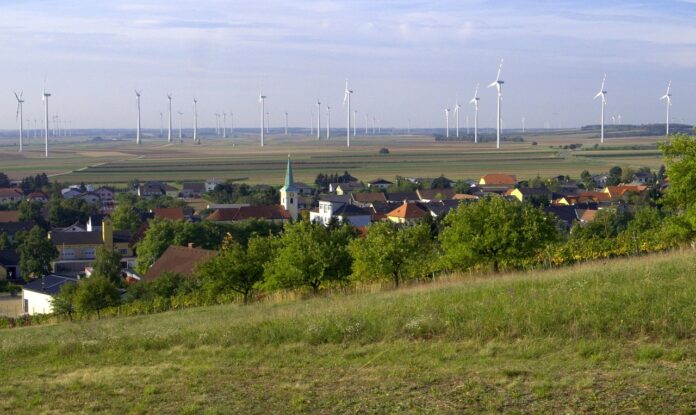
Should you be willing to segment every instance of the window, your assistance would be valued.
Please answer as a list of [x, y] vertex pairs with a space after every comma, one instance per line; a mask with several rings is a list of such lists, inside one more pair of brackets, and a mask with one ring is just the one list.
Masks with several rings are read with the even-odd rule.
[[86, 259], [92, 259], [96, 257], [96, 249], [92, 247], [88, 248], [85, 248], [83, 251], [83, 257]]
[[66, 248], [64, 249], [63, 250], [63, 256], [62, 254], [63, 259], [74, 259], [75, 257], [75, 250], [72, 248]]

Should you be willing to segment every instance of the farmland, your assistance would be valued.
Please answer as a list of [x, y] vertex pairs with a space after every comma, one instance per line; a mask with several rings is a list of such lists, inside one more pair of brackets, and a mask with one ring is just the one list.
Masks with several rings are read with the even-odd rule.
[[599, 262], [561, 269], [483, 277], [453, 276], [428, 284], [387, 291], [366, 287], [362, 293], [328, 295], [307, 300], [279, 300], [245, 306], [224, 305], [127, 318], [117, 318], [7, 330], [0, 338], [1, 395], [0, 412], [9, 413], [304, 413], [689, 413], [694, 411], [696, 360], [695, 332], [696, 264], [692, 251]]
[[[44, 171], [59, 181], [74, 182], [122, 184], [133, 178], [143, 180], [156, 179], [174, 181], [216, 178], [241, 180], [250, 183], [279, 184], [286, 156], [291, 153], [294, 162], [296, 179], [311, 183], [319, 172], [340, 172], [346, 170], [363, 181], [378, 177], [393, 178], [397, 176], [437, 176], [443, 174], [453, 179], [476, 178], [485, 172], [506, 172], [525, 178], [562, 174], [577, 175], [585, 168], [594, 173], [606, 171], [613, 165], [656, 168], [662, 162], [655, 143], [661, 139], [654, 137], [619, 138], [610, 140], [598, 150], [591, 147], [598, 142], [596, 136], [575, 130], [561, 134], [526, 134], [522, 143], [503, 142], [501, 150], [495, 152], [494, 143], [473, 144], [469, 143], [437, 142], [430, 136], [359, 136], [354, 138], [350, 149], [345, 148], [344, 136], [318, 142], [315, 137], [271, 135], [263, 149], [258, 146], [256, 137], [246, 136], [224, 140], [203, 138], [203, 143], [197, 147], [189, 142], [168, 144], [162, 139], [145, 140], [138, 148], [133, 142], [104, 140], [97, 142], [76, 139], [70, 144], [51, 143], [49, 159], [43, 158], [43, 147], [39, 141], [31, 142], [22, 155], [4, 139], [5, 146], [0, 148], [1, 169], [15, 179]], [[581, 149], [571, 150], [560, 148], [570, 144], [582, 144]], [[378, 149], [385, 147], [391, 152], [386, 155], [378, 154]]]

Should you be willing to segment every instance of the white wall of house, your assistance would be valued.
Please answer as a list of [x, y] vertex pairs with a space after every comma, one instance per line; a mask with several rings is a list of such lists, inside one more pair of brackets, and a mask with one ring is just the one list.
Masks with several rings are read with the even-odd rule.
[[30, 315], [41, 314], [48, 314], [53, 312], [51, 301], [53, 297], [46, 294], [28, 290], [22, 290], [24, 312]]

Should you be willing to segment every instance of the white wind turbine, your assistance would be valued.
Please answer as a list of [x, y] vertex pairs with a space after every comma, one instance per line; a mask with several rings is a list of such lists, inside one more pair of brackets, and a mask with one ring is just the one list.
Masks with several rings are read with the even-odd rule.
[[179, 132], [178, 137], [181, 143], [183, 143], [182, 127], [183, 121], [183, 112], [179, 111], [178, 110], [179, 120]]
[[194, 144], [200, 144], [200, 141], [197, 134], [197, 104], [198, 102], [195, 96], [193, 99], [193, 104], [194, 108], [193, 109], [194, 115], [193, 138]]
[[19, 121], [19, 152], [23, 152], [23, 106], [24, 100], [22, 99], [23, 91], [18, 94], [15, 92], [14, 94], [16, 98], [17, 102], [17, 110], [16, 117]]
[[321, 138], [321, 103], [318, 99], [317, 102], [317, 139], [320, 140]]
[[[669, 136], [670, 114], [670, 109], [672, 105], [671, 92], [670, 94], [671, 86], [671, 81], [669, 81], [667, 89], [666, 94], [660, 98], [661, 102], [662, 100], [666, 101], [666, 136]], [[21, 137], [21, 132], [20, 135]]]
[[458, 102], [458, 97], [457, 97], [454, 110], [455, 116], [456, 133], [456, 137], [459, 137], [460, 117], [461, 106]]
[[479, 102], [480, 98], [478, 97], [478, 93], [479, 85], [477, 84], [475, 91], [474, 97], [471, 99], [470, 103], [474, 105], [475, 112], [474, 119], [474, 143], [478, 143], [478, 122]]
[[604, 130], [605, 118], [606, 96], [607, 92], [605, 89], [606, 73], [603, 78], [602, 84], [599, 92], [595, 95], [594, 99], [601, 98], [601, 115], [600, 136], [600, 142], [604, 144]]
[[344, 102], [343, 100], [344, 106], [347, 101], [347, 120], [346, 135], [347, 139], [346, 143], [347, 147], [350, 147], [350, 132], [351, 110], [351, 96], [354, 92], [348, 88], [348, 80], [346, 79], [344, 95]]
[[137, 121], [136, 140], [136, 144], [141, 144], [141, 107], [140, 102], [141, 94], [142, 90], [138, 91], [139, 90], [135, 90], [136, 97], [137, 111]]
[[160, 117], [160, 132], [159, 136], [160, 138], [163, 137], [163, 113], [161, 112], [159, 113]]
[[284, 113], [285, 128], [284, 126], [284, 135], [288, 136], [288, 113], [286, 110]]
[[224, 112], [221, 114], [223, 115], [223, 119], [222, 128], [223, 138], [227, 138], [226, 120], [227, 114], [228, 113]]
[[497, 131], [496, 148], [499, 149], [500, 147], [500, 140], [502, 125], [501, 107], [502, 97], [502, 86], [504, 82], [500, 78], [503, 62], [502, 58], [501, 60], [497, 74], [496, 80], [491, 83], [488, 87], [496, 87], [497, 93]]
[[171, 94], [167, 94], [168, 102], [168, 142], [171, 143], [172, 141], [172, 96]]
[[449, 118], [450, 110], [451, 109], [447, 108], [443, 111], [445, 111], [446, 127], [446, 137], [449, 137]]
[[264, 139], [265, 117], [265, 102], [266, 96], [261, 94], [259, 96], [259, 100], [261, 107], [261, 133], [260, 137], [261, 143], [260, 142], [262, 148], [264, 145]]
[[327, 121], [326, 128], [327, 142], [330, 138], [330, 113], [331, 107], [329, 106], [327, 106]]
[[45, 143], [45, 157], [48, 158], [48, 140], [49, 120], [48, 103], [48, 99], [51, 95], [50, 93], [46, 92], [45, 87], [45, 83], [42, 95], [42, 99], [44, 102], [44, 121]]

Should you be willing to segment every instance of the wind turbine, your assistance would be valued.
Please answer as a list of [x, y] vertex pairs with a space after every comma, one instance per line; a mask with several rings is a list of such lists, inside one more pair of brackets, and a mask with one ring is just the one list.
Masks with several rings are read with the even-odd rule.
[[266, 134], [269, 134], [270, 130], [270, 112], [267, 111], [265, 114], [266, 116]]
[[454, 109], [456, 120], [456, 137], [459, 137], [459, 132], [460, 122], [459, 124], [460, 118], [460, 112], [461, 106], [458, 102], [458, 96], [457, 98]]
[[172, 96], [171, 94], [167, 94], [168, 102], [168, 142], [171, 143], [172, 141]]
[[18, 93], [14, 92], [17, 102], [17, 110], [16, 117], [19, 121], [19, 152], [23, 152], [23, 105], [24, 101], [22, 98], [23, 92]]
[[347, 101], [347, 120], [346, 135], [347, 139], [346, 143], [347, 147], [350, 147], [350, 138], [351, 104], [351, 96], [353, 91], [349, 89], [348, 84], [348, 80], [346, 79], [344, 95], [344, 102], [343, 100], [344, 106]]
[[474, 121], [474, 143], [478, 143], [478, 120], [479, 106], [479, 102], [480, 98], [478, 97], [478, 93], [479, 85], [477, 84], [475, 91], [474, 97], [470, 100], [470, 103], [474, 105], [475, 112]]
[[526, 117], [523, 115], [521, 119], [522, 123], [522, 132], [525, 133], [526, 133]]
[[163, 113], [161, 112], [159, 113], [160, 117], [160, 132], [159, 136], [160, 138], [163, 137]]
[[140, 102], [141, 94], [142, 90], [138, 91], [139, 90], [135, 90], [136, 97], [137, 111], [137, 119], [136, 140], [136, 144], [141, 144], [141, 107]]
[[224, 112], [222, 113], [223, 117], [223, 122], [222, 126], [223, 138], [227, 138], [226, 120], [227, 114], [228, 113]]
[[450, 110], [449, 108], [445, 108], [445, 112], [446, 126], [446, 137], [449, 137], [449, 116]]
[[284, 113], [285, 128], [284, 129], [284, 135], [288, 136], [288, 113], [286, 110]]
[[196, 97], [193, 98], [194, 112], [194, 121], [193, 138], [194, 144], [200, 144], [200, 140], [198, 139], [197, 132], [197, 105], [198, 101], [197, 101]]
[[496, 148], [499, 149], [500, 147], [500, 140], [502, 125], [501, 111], [502, 91], [502, 86], [505, 82], [500, 79], [501, 69], [502, 71], [503, 60], [501, 60], [497, 74], [496, 80], [491, 83], [488, 87], [496, 87], [497, 93], [497, 121]]
[[231, 124], [230, 130], [230, 134], [233, 138], [234, 136], [234, 113], [232, 112], [230, 112], [230, 119], [231, 117], [230, 126]]
[[[661, 101], [664, 100], [666, 101], [666, 136], [669, 136], [670, 110], [671, 105], [672, 107], [672, 102], [670, 90], [671, 90], [671, 81], [669, 81], [667, 89], [666, 94], [660, 98]], [[21, 145], [21, 140], [20, 142], [20, 147]], [[21, 134], [20, 132], [20, 136], [21, 138]]]
[[266, 96], [261, 94], [259, 96], [259, 100], [261, 107], [261, 133], [260, 137], [261, 141], [261, 147], [265, 146], [264, 145], [264, 139], [265, 117], [265, 102]]
[[604, 128], [605, 118], [606, 96], [607, 92], [605, 89], [606, 75], [605, 73], [602, 83], [600, 91], [595, 95], [594, 99], [601, 98], [601, 122], [600, 129], [601, 127], [600, 136], [600, 142], [604, 144]]
[[219, 113], [215, 113], [216, 121], [216, 133], [215, 131], [216, 136], [219, 136], [220, 134], [220, 115]]
[[317, 102], [317, 139], [320, 140], [321, 138], [321, 115], [320, 117], [321, 111], [321, 103], [318, 99]]
[[183, 142], [182, 128], [183, 120], [183, 112], [179, 111], [178, 110], [179, 120], [179, 139], [182, 144]]
[[368, 135], [369, 119], [369, 114], [366, 113], [365, 116], [365, 133], [366, 137]]
[[327, 123], [326, 127], [327, 133], [327, 142], [330, 138], [330, 113], [331, 107], [329, 106], [327, 106]]
[[51, 95], [50, 93], [46, 92], [45, 87], [45, 82], [44, 87], [42, 95], [42, 99], [44, 102], [44, 120], [45, 142], [45, 157], [48, 158], [48, 136], [49, 124], [48, 99]]

